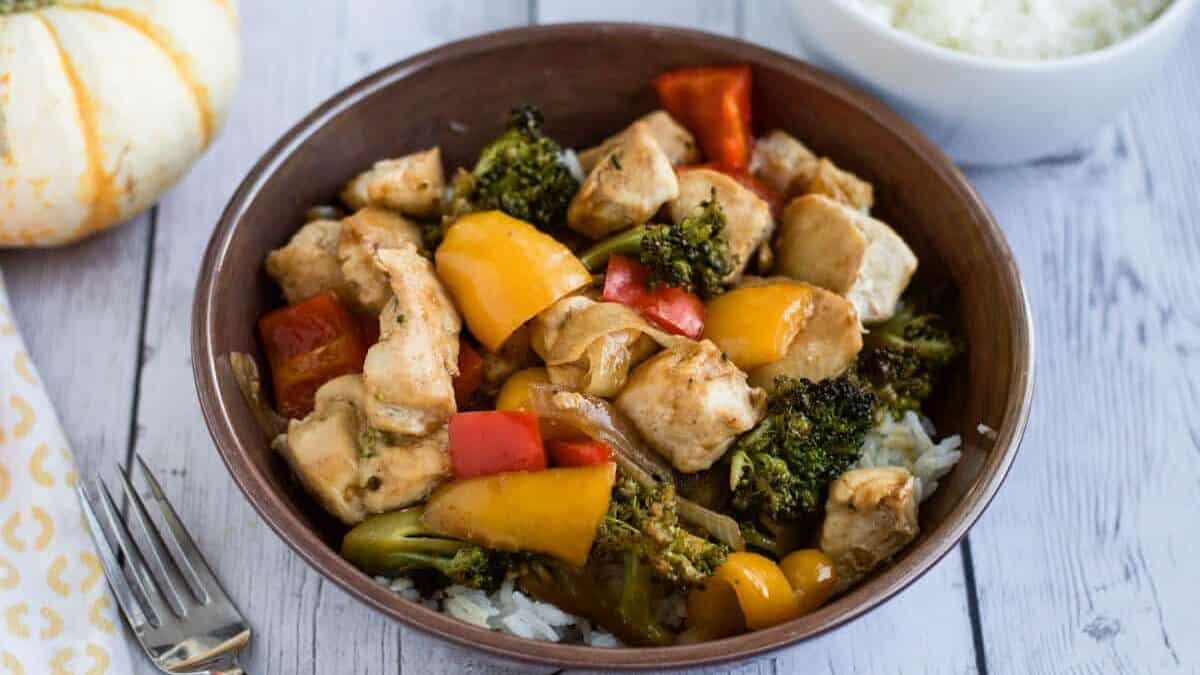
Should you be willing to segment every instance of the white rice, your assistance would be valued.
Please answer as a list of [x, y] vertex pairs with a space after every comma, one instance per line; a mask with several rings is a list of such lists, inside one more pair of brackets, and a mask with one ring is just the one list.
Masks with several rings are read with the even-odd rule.
[[1102, 49], [1124, 39], [1151, 23], [1172, 0], [845, 0], [883, 23], [937, 45], [977, 55], [1024, 60], [1056, 59]]
[[872, 467], [893, 466], [905, 468], [913, 474], [919, 501], [925, 501], [937, 488], [939, 479], [946, 475], [961, 458], [961, 437], [957, 435], [950, 436], [935, 444], [931, 437], [936, 434], [931, 421], [909, 410], [898, 421], [889, 413], [885, 413], [883, 420], [865, 436], [858, 467]]
[[555, 642], [574, 642], [596, 647], [612, 648], [623, 646], [615, 636], [592, 625], [587, 619], [570, 614], [551, 604], [536, 601], [515, 588], [513, 578], [507, 579], [498, 590], [492, 593], [457, 585], [438, 590], [428, 597], [423, 598], [411, 580], [405, 577], [389, 578], [376, 576], [376, 581], [406, 599], [418, 602], [431, 609], [442, 612], [475, 626], [507, 633], [523, 638]]

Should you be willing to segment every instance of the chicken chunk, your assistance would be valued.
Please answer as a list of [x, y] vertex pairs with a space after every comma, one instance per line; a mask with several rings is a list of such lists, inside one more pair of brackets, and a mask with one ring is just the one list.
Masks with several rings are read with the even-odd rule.
[[395, 210], [416, 218], [436, 218], [440, 213], [441, 199], [446, 185], [439, 147], [393, 159], [378, 161], [371, 169], [362, 173], [348, 183], [341, 194], [341, 199], [354, 210], [369, 206], [376, 206]]
[[918, 259], [902, 238], [884, 222], [868, 217], [862, 223], [862, 231], [868, 242], [859, 274], [847, 297], [856, 308], [860, 319], [865, 325], [887, 321], [895, 315], [899, 300], [909, 284], [918, 266]]
[[335, 220], [315, 220], [304, 225], [285, 246], [270, 252], [266, 258], [265, 265], [268, 275], [279, 284], [288, 303], [295, 303], [327, 290], [334, 290], [344, 300], [348, 299], [337, 254], [341, 223]]
[[392, 296], [387, 274], [375, 263], [376, 250], [386, 248], [396, 248], [407, 242], [420, 248], [422, 239], [420, 228], [416, 224], [393, 212], [378, 207], [365, 207], [343, 220], [340, 237], [337, 246], [337, 253], [347, 293], [353, 300], [355, 306], [368, 313], [378, 315]]
[[789, 134], [780, 130], [775, 130], [756, 141], [751, 159], [750, 170], [752, 174], [770, 188], [783, 199], [788, 199], [806, 191], [817, 173], [819, 158], [801, 142]]
[[425, 436], [406, 438], [404, 444], [396, 445], [382, 442], [375, 445], [373, 453], [367, 455], [361, 460], [360, 475], [366, 476], [361, 482], [367, 489], [362, 495], [363, 506], [368, 513], [382, 513], [402, 508], [424, 501], [435, 488], [451, 476], [448, 428], [442, 427]]
[[820, 549], [832, 559], [837, 575], [836, 593], [850, 588], [878, 566], [892, 557], [914, 539], [919, 532], [916, 489], [913, 476], [906, 469], [893, 467], [855, 469], [847, 472], [831, 484], [820, 539]]
[[579, 294], [561, 299], [539, 314], [532, 322], [532, 347], [545, 362], [551, 382], [594, 396], [609, 397], [617, 394], [625, 385], [630, 370], [656, 350], [659, 344], [671, 345], [678, 339], [653, 328], [633, 310], [622, 304], [595, 301]]
[[807, 193], [820, 194], [851, 207], [867, 214], [874, 205], [874, 193], [873, 186], [852, 173], [839, 169], [830, 159], [822, 158], [806, 191]]
[[[811, 286], [812, 294], [812, 311], [804, 325], [790, 344], [784, 357], [778, 361], [750, 370], [749, 380], [752, 385], [772, 390], [776, 377], [783, 376], [815, 382], [839, 376], [848, 369], [861, 349], [863, 343], [859, 320], [852, 304], [843, 297], [822, 288]], [[752, 283], [766, 283], [781, 281], [778, 277], [765, 280], [751, 280]]]
[[640, 118], [624, 130], [604, 140], [600, 145], [579, 152], [579, 160], [584, 171], [588, 173], [616, 146], [620, 143], [634, 126], [643, 126], [667, 156], [672, 165], [678, 166], [696, 163], [699, 159], [699, 153], [694, 138], [690, 132], [676, 121], [665, 110], [657, 110]]
[[363, 371], [367, 390], [366, 413], [370, 426], [387, 432], [418, 436], [426, 435], [443, 426], [457, 409], [451, 380], [457, 374], [458, 343], [461, 320], [428, 259], [420, 255], [413, 244], [405, 244], [397, 249], [380, 249], [376, 256], [378, 265], [387, 273], [394, 296], [380, 316], [380, 340], [368, 350]]
[[756, 249], [772, 235], [774, 224], [768, 204], [756, 194], [725, 174], [709, 169], [697, 169], [682, 173], [679, 178], [679, 196], [668, 204], [669, 216], [677, 223], [702, 211], [704, 202], [710, 199], [714, 193], [726, 216], [725, 236], [734, 260], [733, 270], [727, 278], [728, 282], [736, 282], [742, 275]]
[[330, 380], [317, 391], [314, 411], [302, 420], [292, 420], [285, 435], [274, 443], [307, 490], [321, 506], [347, 524], [353, 525], [369, 515], [405, 507], [425, 499], [450, 473], [447, 431], [440, 429], [427, 436], [398, 443], [367, 425], [364, 410], [366, 391], [361, 374], [352, 374]]
[[711, 341], [696, 342], [684, 340], [644, 362], [633, 371], [625, 388], [615, 400], [616, 407], [627, 416], [652, 448], [667, 459], [681, 472], [692, 473], [708, 469], [722, 456], [737, 437], [755, 426], [765, 414], [766, 392], [747, 384], [746, 375], [732, 364]]
[[669, 159], [644, 126], [634, 125], [590, 173], [570, 203], [567, 214], [567, 224], [574, 230], [594, 239], [644, 223], [652, 217], [663, 204], [679, 195], [679, 182]]
[[867, 240], [861, 222], [866, 216], [822, 195], [805, 195], [790, 202], [783, 212], [776, 248], [774, 272], [816, 285], [842, 295], [848, 294], [858, 277], [867, 246]]
[[893, 316], [897, 303], [916, 270], [919, 261], [900, 236], [884, 223], [822, 195], [806, 195], [792, 201], [784, 211], [776, 249], [775, 272], [820, 286], [846, 296], [855, 305], [862, 323], [873, 323], [887, 320]]

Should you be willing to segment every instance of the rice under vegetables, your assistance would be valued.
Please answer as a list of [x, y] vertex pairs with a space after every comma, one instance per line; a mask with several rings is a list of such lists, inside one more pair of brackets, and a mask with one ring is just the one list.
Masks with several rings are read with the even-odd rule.
[[589, 620], [565, 612], [554, 605], [534, 600], [515, 588], [513, 579], [509, 578], [491, 595], [481, 590], [454, 585], [436, 591], [428, 597], [422, 597], [412, 580], [405, 577], [389, 578], [377, 576], [376, 581], [402, 597], [476, 626], [507, 633], [523, 638], [555, 642], [573, 642], [595, 647], [618, 647], [622, 645], [615, 636], [591, 624]]
[[938, 488], [938, 480], [949, 472], [961, 457], [961, 437], [957, 435], [950, 436], [935, 444], [931, 437], [935, 432], [931, 422], [912, 411], [908, 411], [898, 421], [889, 413], [885, 413], [882, 421], [865, 436], [858, 467], [878, 467], [889, 466], [902, 467], [913, 473], [919, 501], [927, 499]]
[[854, 5], [886, 24], [937, 45], [979, 55], [1026, 60], [1054, 59], [1099, 50], [1120, 41], [1150, 23], [1170, 4], [1171, 0], [848, 0]]

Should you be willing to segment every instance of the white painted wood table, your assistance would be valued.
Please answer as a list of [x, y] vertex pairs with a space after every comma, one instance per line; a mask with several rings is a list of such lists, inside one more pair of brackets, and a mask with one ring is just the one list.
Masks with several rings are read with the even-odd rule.
[[[847, 628], [736, 669], [743, 673], [1200, 673], [1200, 517], [1200, 282], [1200, 115], [1200, 44], [1194, 39], [1116, 124], [1078, 154], [1025, 167], [970, 172], [1008, 233], [1037, 311], [1038, 394], [1023, 450], [1003, 490], [964, 544], [901, 596]], [[444, 645], [380, 617], [324, 581], [267, 529], [238, 492], [214, 450], [197, 407], [189, 359], [189, 319], [195, 278], [204, 245], [222, 207], [257, 156], [316, 103], [366, 73], [412, 53], [466, 35], [533, 22], [612, 19], [680, 24], [741, 37], [789, 52], [795, 49], [786, 7], [763, 0], [608, 0], [591, 4], [564, 0], [294, 0], [288, 3], [243, 0], [244, 76], [237, 102], [221, 136], [191, 173], [156, 208], [119, 230], [60, 251], [0, 253], [21, 326], [85, 470], [110, 469], [136, 449], [164, 473], [165, 486], [257, 632], [246, 665], [253, 675], [508, 673], [473, 653]]]

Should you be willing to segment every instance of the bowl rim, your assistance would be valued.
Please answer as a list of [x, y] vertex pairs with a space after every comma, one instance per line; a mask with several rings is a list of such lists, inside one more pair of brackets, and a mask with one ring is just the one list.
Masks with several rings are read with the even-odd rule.
[[[235, 483], [268, 526], [316, 571], [365, 604], [413, 629], [512, 662], [570, 668], [610, 668], [637, 670], [709, 666], [758, 656], [824, 633], [857, 618], [887, 601], [926, 573], [960, 541], [990, 503], [1009, 472], [1027, 423], [1033, 398], [1034, 365], [1034, 330], [1029, 299], [1009, 244], [989, 209], [961, 171], [924, 135], [876, 99], [798, 59], [733, 38], [689, 29], [646, 24], [605, 22], [525, 26], [477, 35], [416, 54], [367, 76], [330, 97], [283, 134], [252, 167], [230, 199], [210, 237], [199, 272], [192, 313], [192, 360], [196, 389], [205, 421], [216, 447]], [[222, 271], [236, 227], [255, 195], [292, 153], [326, 123], [393, 82], [437, 63], [515, 46], [569, 38], [594, 39], [617, 31], [654, 41], [666, 38], [725, 51], [731, 60], [742, 60], [783, 71], [814, 84], [886, 127], [947, 182], [985, 228], [988, 239], [1003, 260], [1003, 278], [1019, 297], [1013, 330], [1014, 356], [1008, 372], [1013, 387], [1004, 408], [1004, 419], [981, 468], [980, 479], [936, 528], [901, 560], [856, 589], [814, 613], [775, 627], [720, 640], [671, 647], [610, 649], [529, 640], [477, 627], [399, 597], [340, 557], [283, 504], [264, 476], [256, 472], [230, 415], [230, 406], [242, 404], [235, 393], [227, 400], [220, 385], [223, 370], [228, 370], [228, 356], [213, 352], [216, 279]]]
[[986, 71], [1010, 74], [1055, 74], [1077, 68], [1085, 68], [1110, 63], [1157, 40], [1160, 34], [1179, 21], [1186, 21], [1199, 0], [1173, 0], [1149, 23], [1126, 37], [1100, 49], [1063, 57], [1041, 60], [1020, 59], [983, 55], [957, 50], [928, 41], [868, 16], [864, 11], [849, 5], [854, 0], [824, 0], [833, 8], [877, 37], [916, 52], [923, 56], [960, 66]]

